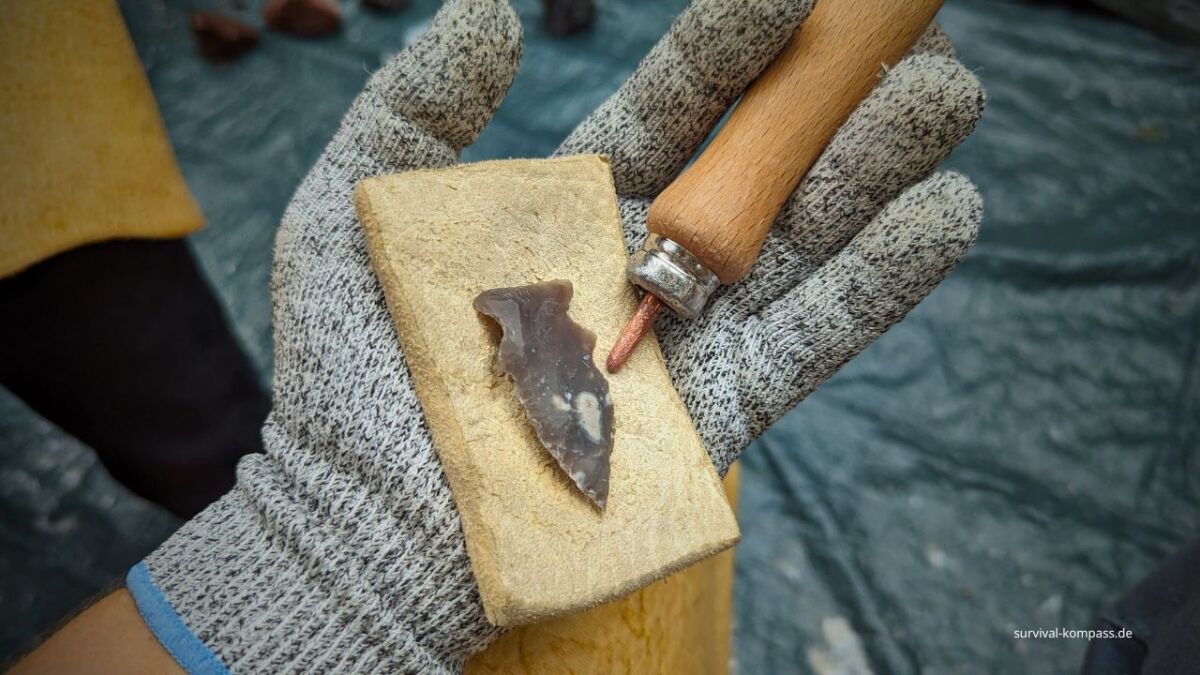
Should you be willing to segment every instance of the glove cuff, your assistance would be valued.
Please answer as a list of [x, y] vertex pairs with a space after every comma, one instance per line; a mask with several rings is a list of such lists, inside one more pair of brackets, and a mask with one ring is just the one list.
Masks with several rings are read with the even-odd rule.
[[315, 519], [282, 485], [268, 458], [252, 455], [239, 466], [239, 483], [231, 492], [190, 521], [129, 574], [129, 586], [144, 619], [166, 649], [189, 672], [458, 672], [471, 650], [466, 647], [456, 651], [431, 649], [443, 627], [427, 608], [431, 597], [443, 595], [420, 574], [424, 556], [400, 556], [388, 566], [414, 570], [407, 583], [382, 589], [327, 518]]

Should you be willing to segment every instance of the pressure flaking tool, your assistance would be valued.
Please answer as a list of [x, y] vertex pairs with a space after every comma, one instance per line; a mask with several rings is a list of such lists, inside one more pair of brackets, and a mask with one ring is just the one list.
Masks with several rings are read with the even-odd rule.
[[648, 236], [642, 249], [629, 258], [627, 278], [646, 292], [635, 313], [618, 337], [606, 360], [607, 371], [615, 373], [624, 365], [664, 304], [684, 318], [697, 317], [718, 285], [735, 283], [752, 268], [767, 234], [783, 206], [838, 129], [877, 82], [882, 70], [895, 64], [921, 36], [942, 4], [942, 0], [818, 0], [810, 16], [777, 58], [751, 85], [719, 133], [700, 157], [654, 200], [648, 214]]

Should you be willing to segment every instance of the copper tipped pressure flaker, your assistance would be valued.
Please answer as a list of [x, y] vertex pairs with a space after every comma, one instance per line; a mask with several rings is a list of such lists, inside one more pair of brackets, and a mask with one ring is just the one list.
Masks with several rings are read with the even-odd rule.
[[663, 302], [652, 293], [646, 292], [643, 296], [634, 314], [620, 332], [606, 360], [606, 369], [611, 373], [617, 373], [626, 362], [636, 347], [652, 327], [653, 321], [663, 306]]
[[926, 29], [943, 0], [823, 0], [816, 5], [798, 33], [747, 90], [725, 124], [698, 158], [655, 198], [646, 215], [649, 236], [643, 248], [631, 257], [626, 271], [630, 281], [647, 292], [632, 320], [623, 329], [605, 364], [611, 373], [619, 370], [650, 327], [663, 304], [687, 319], [699, 314], [718, 283], [733, 283], [745, 276], [753, 266], [772, 223], [834, 134], [878, 81], [880, 70], [896, 64]]
[[626, 272], [629, 281], [646, 291], [636, 311], [619, 335], [606, 360], [606, 367], [609, 373], [617, 373], [628, 359], [642, 338], [651, 330], [655, 316], [664, 305], [686, 318], [692, 318], [700, 314], [708, 298], [720, 283], [718, 277], [696, 257], [674, 241], [651, 233], [642, 248], [630, 258]]

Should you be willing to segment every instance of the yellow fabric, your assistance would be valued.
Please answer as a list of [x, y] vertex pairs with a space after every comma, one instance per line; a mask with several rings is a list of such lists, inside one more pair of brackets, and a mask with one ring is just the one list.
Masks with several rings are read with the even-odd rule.
[[151, 91], [114, 0], [3, 0], [0, 4], [0, 277], [10, 275], [47, 257], [82, 244], [113, 238], [161, 238], [182, 236], [201, 227], [203, 219], [179, 172]]
[[[733, 550], [727, 550], [628, 596], [585, 612], [517, 628], [468, 661], [464, 675], [557, 675], [564, 672], [579, 675], [653, 674], [726, 675], [730, 656], [730, 620], [732, 600]], [[734, 465], [724, 482], [731, 505], [736, 509], [738, 467]]]

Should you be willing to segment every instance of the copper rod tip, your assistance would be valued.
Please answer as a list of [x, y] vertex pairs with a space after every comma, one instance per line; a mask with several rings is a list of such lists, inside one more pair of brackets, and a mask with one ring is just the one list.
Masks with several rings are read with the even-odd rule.
[[619, 334], [606, 360], [606, 368], [609, 373], [616, 373], [622, 368], [644, 336], [651, 330], [655, 316], [663, 306], [662, 301], [652, 293], [647, 292], [643, 296], [635, 312]]

